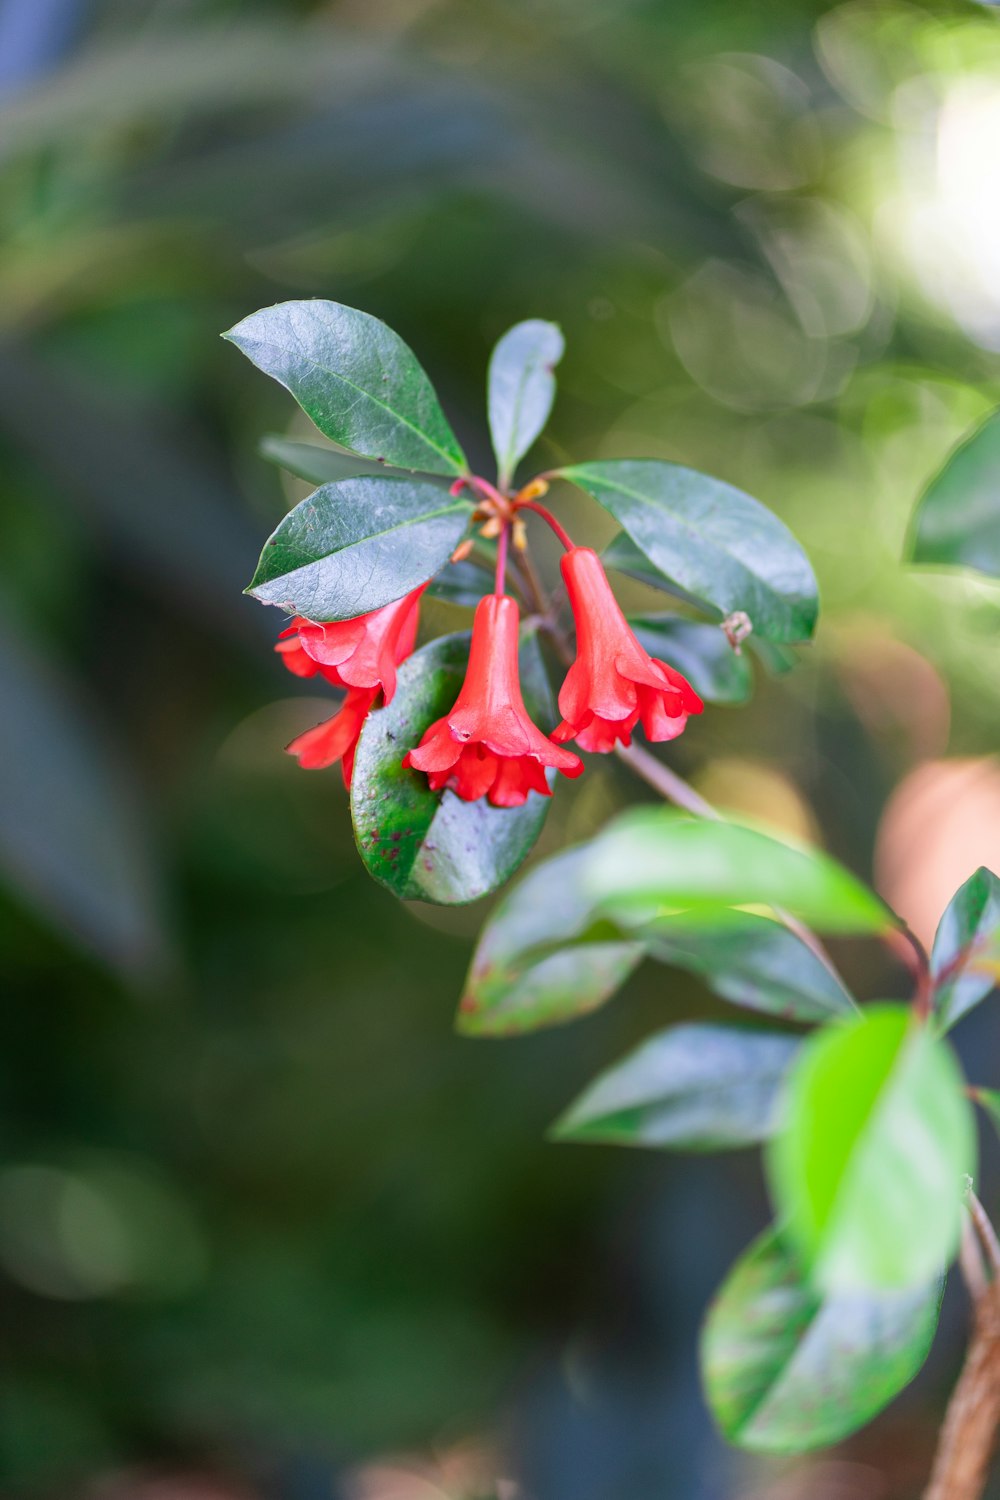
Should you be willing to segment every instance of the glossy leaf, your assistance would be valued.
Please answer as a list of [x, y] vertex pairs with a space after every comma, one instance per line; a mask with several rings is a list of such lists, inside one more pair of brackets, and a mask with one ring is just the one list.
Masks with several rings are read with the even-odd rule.
[[500, 485], [503, 489], [510, 483], [517, 465], [544, 429], [553, 404], [556, 386], [553, 372], [564, 351], [563, 335], [555, 324], [538, 320], [528, 320], [514, 326], [499, 340], [492, 353], [488, 375], [488, 415], [494, 450], [497, 458]]
[[921, 498], [916, 511], [909, 546], [909, 558], [916, 563], [970, 567], [994, 577], [1000, 576], [1000, 412], [994, 412], [950, 455]]
[[714, 992], [730, 1002], [788, 1020], [818, 1021], [855, 1016], [858, 1007], [838, 976], [805, 943], [779, 921], [742, 911], [724, 909], [698, 919], [688, 915], [661, 918], [642, 930], [650, 956], [698, 975]]
[[494, 583], [494, 572], [470, 557], [457, 563], [449, 563], [434, 579], [429, 590], [429, 594], [446, 602], [464, 607], [474, 608], [485, 595], [493, 591]]
[[466, 982], [456, 1026], [464, 1034], [484, 1036], [513, 1035], [571, 1019], [597, 1008], [622, 985], [643, 957], [643, 943], [622, 940], [618, 930], [595, 919], [578, 881], [586, 849], [573, 847], [536, 866], [498, 903], [481, 933]]
[[584, 489], [607, 508], [657, 570], [697, 597], [707, 600], [725, 615], [742, 610], [749, 616], [756, 634], [783, 643], [805, 640], [812, 635], [818, 611], [817, 586], [809, 561], [793, 535], [773, 513], [745, 494], [722, 481], [681, 466], [654, 460], [610, 460], [566, 467], [559, 474]]
[[315, 299], [281, 303], [251, 314], [224, 335], [263, 370], [284, 385], [323, 434], [349, 451], [408, 470], [455, 476], [467, 472], [467, 464], [428, 378], [408, 346], [378, 318], [334, 302]]
[[[265, 459], [310, 483], [321, 485], [351, 477], [404, 475], [405, 471], [394, 471], [386, 465], [333, 448], [268, 434], [260, 442], [260, 453]], [[435, 479], [431, 482], [443, 484], [444, 479]]]
[[760, 904], [783, 907], [817, 928], [829, 932], [881, 932], [895, 920], [877, 896], [839, 864], [816, 848], [787, 842], [741, 824], [692, 818], [665, 808], [645, 807], [620, 816], [592, 843], [583, 879], [593, 901], [631, 928], [649, 921], [662, 908], [685, 911]]
[[708, 1151], [745, 1146], [766, 1139], [777, 1127], [780, 1086], [801, 1044], [798, 1037], [717, 1025], [678, 1025], [657, 1034], [595, 1080], [553, 1128], [556, 1138], [626, 1145]]
[[383, 606], [426, 581], [446, 563], [469, 523], [470, 508], [430, 483], [409, 479], [361, 477], [323, 486], [296, 507], [283, 519], [265, 545], [248, 591], [258, 600], [319, 621], [348, 619]]
[[772, 1196], [817, 1285], [832, 1290], [926, 1285], [949, 1261], [959, 1242], [965, 1176], [974, 1173], [975, 1127], [960, 1071], [948, 1046], [915, 1021], [905, 1006], [870, 1007], [855, 1025], [824, 1030], [809, 1040], [789, 1079], [783, 1129], [770, 1146], [767, 1163]]
[[934, 1013], [939, 1031], [946, 1032], [970, 1010], [992, 992], [1000, 979], [1000, 879], [985, 867], [981, 867], [960, 887], [943, 914], [936, 934], [931, 957], [931, 969], [934, 982]]
[[898, 1291], [821, 1293], [812, 1287], [791, 1247], [771, 1228], [753, 1244], [732, 1269], [709, 1310], [701, 1337], [700, 1362], [707, 1401], [726, 1439], [743, 1448], [764, 1452], [800, 1452], [834, 1444], [870, 1420], [911, 1381], [926, 1360], [937, 1327], [943, 1284], [940, 1280]]
[[671, 615], [630, 617], [630, 624], [643, 647], [655, 658], [664, 660], [683, 674], [703, 699], [717, 703], [743, 703], [751, 696], [753, 682], [752, 671], [745, 651], [738, 656], [718, 626], [683, 619]]
[[[359, 741], [352, 778], [351, 801], [355, 835], [361, 856], [370, 873], [399, 897], [448, 905], [472, 902], [505, 883], [524, 860], [540, 833], [549, 801], [533, 792], [524, 807], [496, 809], [485, 801], [464, 802], [448, 790], [442, 794], [430, 791], [426, 776], [401, 764], [406, 750], [416, 745], [429, 725], [452, 707], [463, 682], [471, 637], [465, 632], [438, 638], [414, 654], [400, 666], [393, 702], [369, 716]], [[529, 661], [523, 676], [526, 703], [537, 713], [530, 691], [536, 675], [529, 656], [537, 649], [532, 640], [527, 649]]]
[[693, 607], [721, 622], [724, 613], [706, 600], [689, 593], [659, 571], [625, 531], [618, 533], [603, 551], [601, 557], [604, 565]]

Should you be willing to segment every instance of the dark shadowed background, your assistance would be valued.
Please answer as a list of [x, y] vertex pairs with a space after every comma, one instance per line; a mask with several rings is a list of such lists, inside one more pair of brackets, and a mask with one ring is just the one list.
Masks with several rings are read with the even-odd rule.
[[[1000, 862], [1000, 590], [982, 579], [910, 572], [899, 563], [913, 500], [959, 435], [997, 403], [1000, 373], [1000, 17], [974, 4], [693, 0], [0, 0], [0, 912], [6, 1039], [0, 1054], [0, 1492], [10, 1497], [158, 1500], [902, 1500], [917, 1494], [964, 1337], [965, 1303], [950, 1295], [934, 1357], [915, 1387], [846, 1448], [807, 1461], [771, 1462], [728, 1452], [714, 1435], [696, 1384], [697, 1325], [713, 1286], [767, 1217], [756, 1152], [704, 1160], [547, 1144], [546, 1127], [591, 1076], [658, 1023], [718, 1011], [692, 979], [649, 967], [600, 1015], [526, 1040], [480, 1043], [455, 1037], [451, 1021], [482, 909], [404, 908], [369, 880], [354, 853], [339, 773], [301, 773], [281, 747], [324, 708], [271, 654], [279, 617], [241, 596], [263, 538], [302, 488], [257, 456], [265, 432], [307, 434], [291, 399], [217, 336], [255, 307], [323, 295], [383, 316], [426, 363], [473, 463], [485, 466], [484, 373], [492, 340], [521, 317], [556, 319], [568, 337], [558, 403], [540, 458], [640, 455], [674, 458], [729, 479], [775, 508], [810, 550], [824, 595], [820, 636], [793, 674], [759, 680], [751, 706], [709, 711], [668, 755], [709, 797], [817, 838], [878, 885], [926, 938], [951, 891], [979, 862]], [[623, 801], [647, 795], [614, 763], [560, 791], [541, 849], [593, 830]], [[837, 950], [862, 995], [902, 994], [904, 977], [868, 944]], [[973, 1078], [996, 1085], [997, 1024], [981, 1011], [961, 1033]], [[583, 499], [553, 500], [591, 542], [612, 529]], [[461, 612], [435, 604], [427, 627], [460, 628]], [[997, 1207], [994, 1148], [987, 1142], [986, 1201]]]

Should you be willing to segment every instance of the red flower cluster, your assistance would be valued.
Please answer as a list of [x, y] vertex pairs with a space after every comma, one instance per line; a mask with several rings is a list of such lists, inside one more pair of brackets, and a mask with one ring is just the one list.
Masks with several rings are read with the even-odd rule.
[[[522, 806], [531, 791], [551, 796], [547, 769], [576, 778], [584, 768], [578, 756], [561, 745], [573, 738], [584, 751], [607, 753], [619, 742], [628, 745], [638, 722], [650, 741], [672, 740], [683, 731], [689, 715], [700, 713], [704, 704], [680, 672], [645, 652], [623, 616], [597, 555], [589, 548], [569, 547], [561, 565], [576, 625], [577, 655], [558, 694], [562, 721], [549, 737], [530, 720], [521, 693], [518, 663], [519, 608], [505, 593], [485, 596], [477, 606], [466, 678], [452, 711], [429, 727], [417, 746], [404, 755], [403, 765], [425, 773], [433, 790], [450, 789], [466, 802], [486, 797], [494, 807]], [[290, 671], [304, 677], [318, 675], [348, 691], [339, 713], [297, 738], [287, 748], [307, 768], [321, 768], [341, 760], [345, 784], [349, 786], [357, 740], [366, 717], [381, 693], [387, 704], [395, 692], [397, 667], [414, 648], [421, 594], [426, 584], [399, 601], [352, 620], [325, 625], [295, 617], [276, 645]]]

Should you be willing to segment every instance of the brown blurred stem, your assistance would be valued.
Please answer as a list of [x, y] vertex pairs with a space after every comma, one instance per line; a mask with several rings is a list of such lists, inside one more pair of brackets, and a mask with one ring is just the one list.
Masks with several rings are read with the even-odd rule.
[[1000, 1246], [994, 1229], [979, 1200], [970, 1191], [961, 1265], [973, 1302], [973, 1330], [964, 1365], [948, 1407], [940, 1435], [931, 1475], [923, 1500], [980, 1500], [986, 1485], [1000, 1427], [1000, 1279]]

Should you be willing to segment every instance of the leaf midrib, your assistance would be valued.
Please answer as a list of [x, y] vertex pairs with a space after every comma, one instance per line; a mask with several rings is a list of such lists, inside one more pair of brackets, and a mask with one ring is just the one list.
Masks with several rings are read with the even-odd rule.
[[[270, 338], [263, 338], [258, 341], [269, 346], [290, 357], [294, 356], [321, 373], [328, 375], [364, 397], [400, 422], [418, 437], [425, 445], [445, 459], [456, 474], [464, 474], [467, 470], [467, 460], [452, 433], [452, 437], [461, 461], [456, 463], [455, 458], [444, 449], [440, 448], [424, 430], [418, 427], [400, 412], [343, 375], [298, 350], [292, 350]], [[373, 458], [355, 449], [348, 450], [363, 458]], [[451, 431], [447, 419], [442, 410], [442, 419]]]
[[[264, 580], [258, 587], [264, 587], [283, 578], [288, 578], [308, 567], [319, 566], [322, 562], [367, 543], [390, 535], [405, 528], [444, 516], [460, 513], [471, 508], [464, 502], [458, 501], [453, 505], [440, 508], [400, 522], [383, 530], [374, 532], [317, 556], [302, 553], [306, 560], [295, 567]], [[275, 543], [285, 547], [292, 556], [299, 555], [296, 547], [289, 543]], [[251, 584], [250, 592], [255, 592], [255, 586]]]

